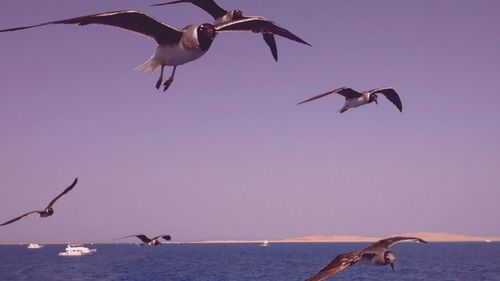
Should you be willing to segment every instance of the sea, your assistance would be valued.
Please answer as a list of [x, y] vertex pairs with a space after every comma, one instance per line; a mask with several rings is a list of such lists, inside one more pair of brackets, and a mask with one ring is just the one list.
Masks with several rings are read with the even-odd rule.
[[[129, 244], [94, 244], [85, 246], [98, 249], [94, 256], [64, 257], [57, 254], [65, 249], [66, 245], [49, 245], [37, 250], [27, 249], [26, 245], [0, 245], [0, 281], [27, 280], [31, 281], [60, 280], [135, 280], [139, 281], [170, 280], [186, 281], [195, 280], [205, 281], [248, 280], [270, 281], [285, 280], [303, 280], [315, 273], [328, 263], [338, 254], [352, 251], [366, 247], [367, 243], [272, 243], [267, 248], [254, 244], [170, 244], [154, 247]], [[357, 264], [329, 278], [328, 280], [370, 281], [379, 280], [390, 281], [394, 280], [423, 281], [500, 281], [500, 242], [487, 243], [477, 242], [475, 243], [430, 243], [426, 244], [402, 243], [394, 245], [391, 249], [396, 255], [395, 272], [388, 266], [377, 267]]]

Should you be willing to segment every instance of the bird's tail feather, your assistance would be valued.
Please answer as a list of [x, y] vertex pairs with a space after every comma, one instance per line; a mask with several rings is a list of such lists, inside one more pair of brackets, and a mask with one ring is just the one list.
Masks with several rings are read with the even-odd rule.
[[154, 55], [151, 57], [148, 60], [142, 64], [137, 66], [134, 70], [139, 71], [145, 72], [146, 73], [150, 73], [154, 71], [157, 67], [161, 66], [162, 63], [156, 59]]

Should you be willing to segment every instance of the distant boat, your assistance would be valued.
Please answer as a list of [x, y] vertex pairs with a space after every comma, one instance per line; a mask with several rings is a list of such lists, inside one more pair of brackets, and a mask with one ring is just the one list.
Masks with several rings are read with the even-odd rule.
[[98, 250], [94, 249], [90, 249], [81, 245], [74, 245], [68, 244], [64, 252], [61, 252], [57, 255], [62, 256], [77, 256], [92, 255]]
[[44, 247], [46, 245], [42, 245], [35, 243], [31, 243], [26, 247], [29, 249], [39, 249]]
[[270, 246], [270, 244], [268, 240], [264, 240], [262, 244], [260, 244], [260, 246], [265, 247]]

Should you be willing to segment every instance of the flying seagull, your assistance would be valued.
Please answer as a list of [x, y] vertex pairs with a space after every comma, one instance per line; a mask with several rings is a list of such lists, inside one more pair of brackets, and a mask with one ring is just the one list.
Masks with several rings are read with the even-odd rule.
[[139, 235], [131, 235], [117, 238], [114, 240], [119, 239], [132, 237], [136, 237], [138, 238], [142, 241], [141, 246], [144, 245], [156, 246], [160, 244], [159, 238], [163, 238], [164, 240], [169, 241], [171, 240], [171, 236], [169, 235], [165, 235], [165, 234], [154, 237], [150, 239], [146, 235], [142, 234], [137, 234]]
[[40, 217], [47, 217], [53, 215], [54, 212], [53, 207], [57, 200], [74, 188], [79, 178], [75, 178], [72, 184], [66, 188], [63, 192], [54, 198], [48, 205], [45, 209], [41, 210], [39, 210], [31, 211], [20, 216], [10, 220], [0, 225], [1, 226], [7, 225], [14, 222], [19, 220], [24, 217], [34, 213], [38, 213]]
[[[197, 6], [205, 11], [211, 15], [215, 19], [214, 24], [216, 25], [242, 19], [251, 18], [261, 18], [263, 17], [251, 16], [244, 16], [242, 11], [238, 9], [232, 10], [225, 10], [212, 0], [179, 0], [150, 5], [153, 6], [159, 6], [175, 4], [180, 3], [191, 3]], [[269, 47], [271, 51], [273, 58], [278, 62], [278, 53], [276, 44], [275, 39], [273, 34], [268, 32], [261, 32], [264, 40]], [[311, 45], [298, 37], [287, 31], [291, 36], [287, 37], [287, 38], [298, 42], [304, 44], [311, 46]]]
[[136, 70], [147, 72], [152, 72], [159, 67], [161, 68], [160, 76], [156, 84], [156, 88], [160, 89], [163, 79], [163, 71], [165, 66], [173, 66], [173, 70], [169, 79], [164, 82], [164, 87], [163, 92], [167, 90], [173, 81], [177, 66], [190, 62], [199, 58], [207, 52], [216, 36], [219, 31], [256, 31], [274, 34], [289, 38], [294, 35], [270, 21], [260, 18], [252, 18], [233, 21], [215, 26], [207, 23], [199, 25], [189, 25], [180, 30], [165, 24], [139, 11], [130, 10], [128, 11], [117, 11], [94, 14], [66, 19], [19, 27], [0, 30], [0, 32], [14, 31], [55, 24], [76, 24], [81, 25], [98, 24], [116, 27], [141, 34], [153, 38], [158, 44], [156, 51], [146, 62], [136, 67]]
[[298, 105], [318, 99], [334, 93], [344, 96], [346, 100], [344, 106], [338, 111], [341, 113], [345, 112], [350, 108], [356, 107], [373, 102], [378, 103], [377, 99], [378, 99], [377, 93], [382, 94], [398, 108], [401, 113], [402, 111], [402, 104], [399, 96], [395, 90], [391, 87], [379, 88], [370, 90], [363, 92], [358, 92], [352, 89], [353, 88], [342, 87], [313, 97], [300, 102], [296, 105]]
[[379, 266], [390, 265], [394, 272], [394, 262], [396, 258], [392, 251], [388, 250], [390, 246], [403, 241], [413, 241], [419, 243], [428, 243], [420, 238], [412, 237], [398, 237], [400, 236], [384, 239], [379, 241], [362, 250], [341, 254], [337, 256], [325, 267], [316, 274], [305, 281], [318, 281], [323, 280], [343, 270], [348, 267], [353, 265], [359, 261], [370, 265]]

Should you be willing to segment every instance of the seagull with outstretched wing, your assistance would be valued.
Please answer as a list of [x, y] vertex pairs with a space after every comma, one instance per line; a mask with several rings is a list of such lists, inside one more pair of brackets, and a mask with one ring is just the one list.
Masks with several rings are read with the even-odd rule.
[[[214, 25], [218, 25], [226, 23], [237, 20], [256, 18], [257, 19], [262, 19], [266, 20], [265, 18], [257, 16], [244, 16], [242, 11], [238, 9], [232, 10], [225, 10], [212, 0], [179, 0], [150, 5], [153, 6], [161, 6], [174, 4], [181, 3], [190, 3], [202, 9], [211, 15], [214, 19]], [[278, 62], [278, 52], [276, 43], [274, 35], [275, 33], [264, 30], [260, 30], [259, 28], [251, 28], [252, 31], [258, 33], [262, 33], [263, 38], [266, 43], [270, 49], [273, 57]], [[292, 34], [290, 31], [286, 30], [287, 36], [279, 35], [294, 41], [311, 46], [310, 44], [301, 39], [297, 36]]]
[[169, 241], [171, 240], [171, 236], [169, 235], [164, 234], [151, 238], [150, 238], [143, 234], [139, 234], [137, 235], [130, 235], [117, 238], [114, 240], [119, 239], [132, 237], [136, 237], [142, 241], [141, 246], [144, 245], [156, 246], [160, 244], [159, 238], [163, 238], [164, 240]]
[[339, 111], [341, 114], [349, 109], [374, 102], [378, 105], [378, 94], [382, 94], [397, 107], [400, 112], [402, 112], [402, 103], [399, 96], [395, 90], [391, 87], [379, 88], [374, 89], [363, 92], [359, 92], [347, 87], [342, 87], [316, 96], [315, 96], [300, 102], [296, 105], [299, 105], [305, 103], [327, 96], [331, 94], [337, 94], [341, 95], [345, 97], [345, 103]]
[[348, 253], [341, 254], [337, 256], [326, 266], [313, 276], [305, 280], [308, 281], [319, 281], [324, 280], [348, 267], [353, 265], [361, 261], [366, 264], [378, 266], [390, 265], [394, 272], [394, 262], [396, 258], [393, 252], [389, 250], [389, 247], [397, 243], [405, 241], [411, 241], [419, 243], [428, 243], [422, 239], [415, 237], [407, 237], [397, 236], [384, 239], [374, 243], [365, 249]]
[[1, 224], [0, 225], [1, 226], [7, 225], [17, 221], [24, 217], [25, 217], [31, 214], [38, 213], [40, 218], [41, 217], [47, 217], [53, 215], [54, 212], [53, 207], [56, 202], [57, 201], [64, 195], [74, 188], [75, 185], [77, 184], [78, 178], [75, 178], [72, 184], [70, 185], [61, 193], [52, 200], [45, 209], [41, 210], [37, 210], [28, 212], [18, 217], [12, 219]]

